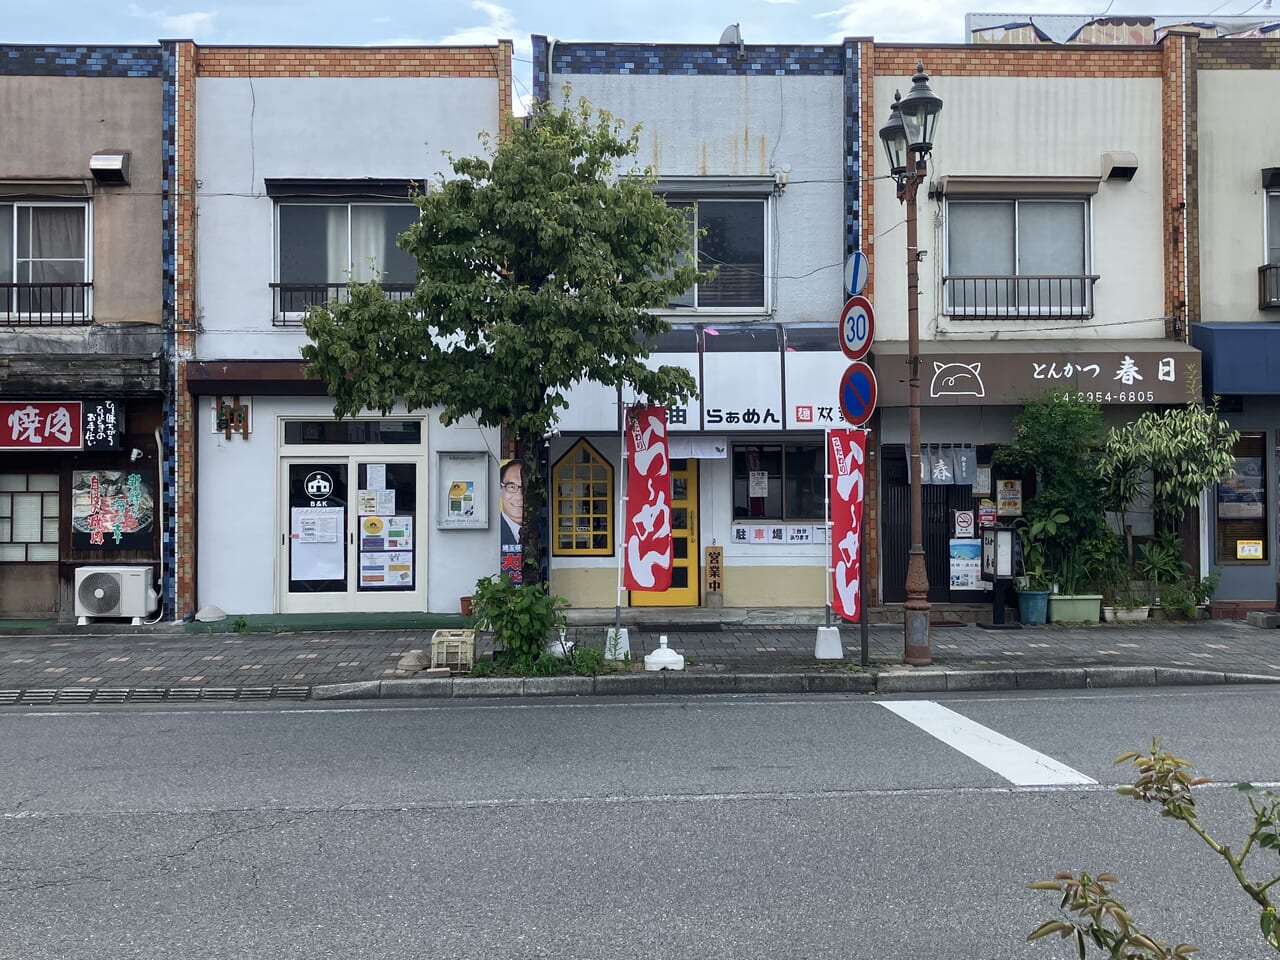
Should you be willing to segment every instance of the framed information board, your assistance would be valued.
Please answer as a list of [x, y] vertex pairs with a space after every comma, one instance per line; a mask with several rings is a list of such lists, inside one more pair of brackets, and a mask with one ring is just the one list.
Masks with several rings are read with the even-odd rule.
[[486, 452], [439, 452], [436, 471], [437, 511], [437, 529], [487, 529], [489, 525], [488, 513], [489, 499], [489, 458]]

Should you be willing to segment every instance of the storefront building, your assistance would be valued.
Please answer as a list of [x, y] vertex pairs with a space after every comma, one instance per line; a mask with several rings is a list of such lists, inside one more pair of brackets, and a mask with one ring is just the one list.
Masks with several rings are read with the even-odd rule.
[[673, 584], [666, 592], [619, 594], [622, 408], [634, 399], [588, 383], [574, 389], [549, 447], [548, 550], [551, 589], [578, 607], [629, 605], [822, 606], [826, 591], [826, 566], [823, 428], [842, 426], [836, 399], [839, 377], [847, 363], [839, 349], [837, 327], [845, 250], [856, 248], [859, 226], [859, 42], [802, 46], [748, 45], [730, 31], [720, 44], [579, 44], [534, 37], [534, 97], [557, 104], [566, 89], [640, 129], [639, 161], [652, 167], [667, 203], [687, 209], [700, 231], [695, 251], [702, 268], [719, 267], [716, 279], [687, 291], [664, 311], [675, 329], [653, 346], [652, 363], [682, 366], [695, 377], [699, 398], [667, 412], [673, 475]]
[[94, 616], [158, 619], [173, 602], [172, 300], [177, 274], [171, 201], [176, 94], [173, 44], [141, 47], [0, 46], [0, 319], [0, 616], [68, 619]]
[[510, 42], [489, 47], [415, 48], [195, 48], [195, 160], [200, 217], [197, 248], [200, 327], [190, 333], [191, 355], [180, 367], [188, 404], [184, 423], [192, 470], [194, 557], [189, 583], [189, 613], [213, 604], [229, 614], [429, 611], [457, 612], [479, 577], [497, 572], [500, 561], [496, 430], [440, 425], [437, 411], [396, 410], [337, 420], [323, 383], [305, 378], [299, 354], [307, 339], [300, 320], [308, 306], [344, 296], [348, 281], [379, 278], [388, 296], [403, 297], [414, 288], [417, 264], [394, 243], [418, 215], [410, 193], [442, 170], [441, 152], [473, 155], [483, 131], [499, 134], [510, 104]]
[[[1187, 342], [1183, 224], [1173, 221], [1184, 193], [1179, 37], [1158, 44], [1117, 48], [1086, 43], [1029, 45], [935, 46], [874, 45], [868, 55], [875, 109], [884, 122], [896, 91], [908, 92], [919, 61], [925, 64], [931, 88], [945, 104], [918, 201], [919, 341], [924, 545], [931, 602], [983, 602], [975, 564], [954, 564], [953, 553], [968, 561], [977, 542], [975, 527], [956, 531], [957, 513], [969, 522], [986, 505], [1000, 523], [1013, 523], [1034, 491], [1028, 478], [1004, 477], [991, 468], [994, 451], [1012, 438], [1015, 418], [1025, 402], [1060, 390], [1101, 404], [1107, 422], [1120, 425], [1151, 409], [1198, 397], [1200, 355]], [[878, 155], [863, 183], [863, 251], [869, 256], [877, 329], [871, 354], [879, 385], [878, 416], [871, 424], [877, 448], [879, 597], [888, 604], [904, 601], [910, 525], [908, 400], [909, 344], [904, 209]], [[1027, 125], [991, 124], [991, 117], [1035, 117], [1036, 136], [1022, 136]], [[1013, 494], [999, 496], [1001, 482], [1010, 481]], [[1136, 535], [1149, 534], [1139, 513]]]
[[1205, 395], [1220, 396], [1223, 416], [1241, 435], [1235, 451], [1236, 472], [1210, 493], [1204, 519], [1204, 564], [1222, 575], [1212, 603], [1215, 615], [1239, 617], [1250, 609], [1275, 609], [1280, 602], [1276, 553], [1280, 540], [1277, 512], [1280, 498], [1280, 269], [1280, 132], [1273, 124], [1259, 129], [1231, 109], [1243, 101], [1274, 102], [1280, 95], [1280, 38], [1272, 25], [1238, 39], [1188, 39], [1192, 98], [1201, 128], [1192, 157], [1192, 181], [1196, 194], [1188, 248], [1196, 270], [1192, 301], [1196, 308], [1191, 341], [1205, 353]]

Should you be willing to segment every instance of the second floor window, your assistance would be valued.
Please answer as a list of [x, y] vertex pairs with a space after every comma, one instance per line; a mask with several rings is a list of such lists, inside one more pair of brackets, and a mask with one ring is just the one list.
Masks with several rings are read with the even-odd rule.
[[299, 312], [312, 304], [321, 303], [341, 295], [348, 282], [378, 279], [389, 293], [407, 293], [416, 282], [417, 262], [397, 247], [396, 241], [417, 219], [418, 209], [414, 204], [334, 203], [279, 203], [278, 208], [278, 275], [281, 312]]
[[947, 209], [946, 311], [953, 316], [979, 318], [1087, 317], [1092, 315], [1092, 279], [1089, 275], [1089, 207], [1086, 199], [984, 199], [948, 201]]
[[1267, 198], [1267, 222], [1268, 264], [1280, 265], [1280, 190], [1269, 192]]
[[88, 279], [88, 205], [83, 203], [0, 202], [0, 312], [18, 317], [19, 322], [56, 322], [56, 318], [84, 317], [86, 310], [86, 287]]
[[714, 280], [694, 286], [672, 301], [672, 307], [766, 309], [765, 267], [766, 200], [744, 199], [701, 199], [690, 201], [674, 201], [671, 205], [688, 211], [691, 232], [701, 230], [704, 235], [690, 238], [699, 271], [707, 271], [718, 266], [718, 273]]

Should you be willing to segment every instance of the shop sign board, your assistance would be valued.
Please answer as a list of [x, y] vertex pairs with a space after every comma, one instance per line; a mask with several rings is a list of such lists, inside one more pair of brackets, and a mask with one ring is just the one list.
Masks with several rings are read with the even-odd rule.
[[0, 450], [48, 451], [71, 450], [119, 450], [125, 426], [123, 404], [115, 400], [102, 399], [89, 401], [69, 400], [34, 400], [0, 401]]

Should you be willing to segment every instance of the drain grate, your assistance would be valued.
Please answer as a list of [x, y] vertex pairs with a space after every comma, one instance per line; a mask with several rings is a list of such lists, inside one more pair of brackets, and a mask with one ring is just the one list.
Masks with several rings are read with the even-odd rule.
[[257, 701], [278, 699], [303, 702], [311, 697], [311, 687], [304, 685], [283, 685], [279, 686], [231, 687], [120, 688], [71, 687], [59, 688], [0, 689], [0, 706], [13, 705], [89, 704], [160, 703], [192, 703], [202, 701]]

